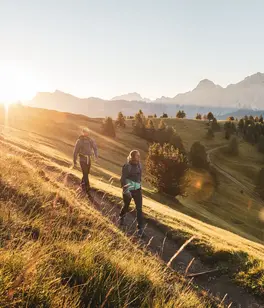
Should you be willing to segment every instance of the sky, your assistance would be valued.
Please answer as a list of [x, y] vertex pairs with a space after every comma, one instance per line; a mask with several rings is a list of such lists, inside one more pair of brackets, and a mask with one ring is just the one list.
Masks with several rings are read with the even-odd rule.
[[29, 100], [39, 91], [53, 91], [57, 89], [81, 97], [98, 97], [109, 99], [114, 96], [130, 92], [138, 92], [144, 97], [156, 98], [162, 96], [172, 97], [179, 93], [192, 90], [204, 77], [224, 86], [230, 83], [235, 83], [256, 72], [264, 72], [264, 0], [123, 0], [0, 0], [0, 100]]

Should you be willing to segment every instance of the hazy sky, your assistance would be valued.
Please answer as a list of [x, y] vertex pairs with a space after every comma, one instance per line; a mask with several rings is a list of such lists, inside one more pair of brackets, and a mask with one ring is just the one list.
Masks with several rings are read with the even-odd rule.
[[29, 99], [38, 91], [53, 91], [57, 89], [82, 97], [95, 96], [107, 98], [124, 93], [137, 91], [144, 97], [172, 96], [191, 89], [204, 77], [224, 86], [236, 82], [248, 75], [264, 70], [264, 0], [113, 0], [0, 0], [0, 99]]

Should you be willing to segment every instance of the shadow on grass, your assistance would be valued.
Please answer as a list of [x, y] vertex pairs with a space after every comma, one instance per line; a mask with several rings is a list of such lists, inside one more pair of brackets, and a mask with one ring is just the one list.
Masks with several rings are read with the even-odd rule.
[[[211, 220], [205, 217], [198, 212], [189, 208], [188, 208], [181, 203], [177, 198], [167, 195], [156, 192], [151, 192], [147, 190], [143, 189], [143, 195], [148, 198], [163, 204], [167, 206], [176, 211], [178, 211], [184, 214], [200, 220], [206, 223], [211, 224], [213, 224]], [[217, 225], [217, 227], [222, 227], [219, 225]]]

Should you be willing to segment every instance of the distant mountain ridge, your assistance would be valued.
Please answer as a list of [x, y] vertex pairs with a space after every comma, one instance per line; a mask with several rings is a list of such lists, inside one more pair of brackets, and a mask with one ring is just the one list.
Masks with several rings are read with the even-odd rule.
[[255, 74], [247, 77], [243, 80], [235, 84], [231, 84], [226, 87], [225, 88], [215, 84], [211, 81], [207, 79], [200, 81], [196, 88], [191, 91], [184, 93], [179, 94], [172, 98], [168, 98], [164, 99], [164, 97], [156, 99], [155, 102], [171, 103], [176, 104], [190, 105], [213, 106], [232, 107], [237, 108], [260, 109], [264, 109], [264, 74], [259, 72]]
[[113, 101], [123, 100], [130, 101], [138, 101], [151, 102], [151, 100], [147, 98], [142, 98], [142, 97], [139, 93], [135, 92], [131, 93], [125, 94], [118, 96], [117, 96], [111, 99]]
[[138, 93], [129, 93], [114, 97], [112, 100], [141, 101], [156, 103], [171, 104], [190, 105], [209, 106], [242, 108], [253, 109], [264, 109], [264, 74], [259, 72], [254, 74], [235, 84], [231, 84], [226, 87], [224, 87], [217, 85], [212, 81], [208, 79], [202, 79], [194, 89], [185, 93], [180, 93], [173, 97], [169, 97], [163, 96], [154, 100], [144, 98]]
[[40, 92], [30, 101], [26, 103], [32, 106], [87, 115], [93, 117], [115, 116], [120, 110], [126, 115], [133, 115], [141, 108], [145, 114], [155, 114], [160, 115], [164, 112], [173, 117], [179, 109], [184, 109], [189, 118], [193, 118], [197, 112], [204, 113], [211, 111], [220, 118], [227, 114], [234, 113], [239, 110], [239, 114], [252, 111], [264, 110], [264, 73], [256, 73], [235, 84], [231, 84], [224, 88], [207, 79], [201, 80], [195, 88], [188, 92], [178, 94], [172, 98], [163, 96], [153, 101], [142, 97], [138, 92], [130, 93], [117, 96], [110, 100], [105, 100], [93, 97], [87, 98], [80, 98], [57, 90], [53, 93], [45, 92]]

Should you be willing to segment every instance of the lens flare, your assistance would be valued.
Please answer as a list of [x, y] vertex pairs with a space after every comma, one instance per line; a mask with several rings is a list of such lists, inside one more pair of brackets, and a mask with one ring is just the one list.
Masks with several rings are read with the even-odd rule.
[[194, 184], [197, 189], [201, 189], [202, 185], [201, 181], [198, 180], [195, 184]]
[[208, 172], [204, 170], [189, 170], [186, 180], [187, 182], [187, 195], [192, 197], [193, 198], [197, 201], [205, 201], [211, 198], [215, 190], [215, 185], [214, 180], [209, 172]]

